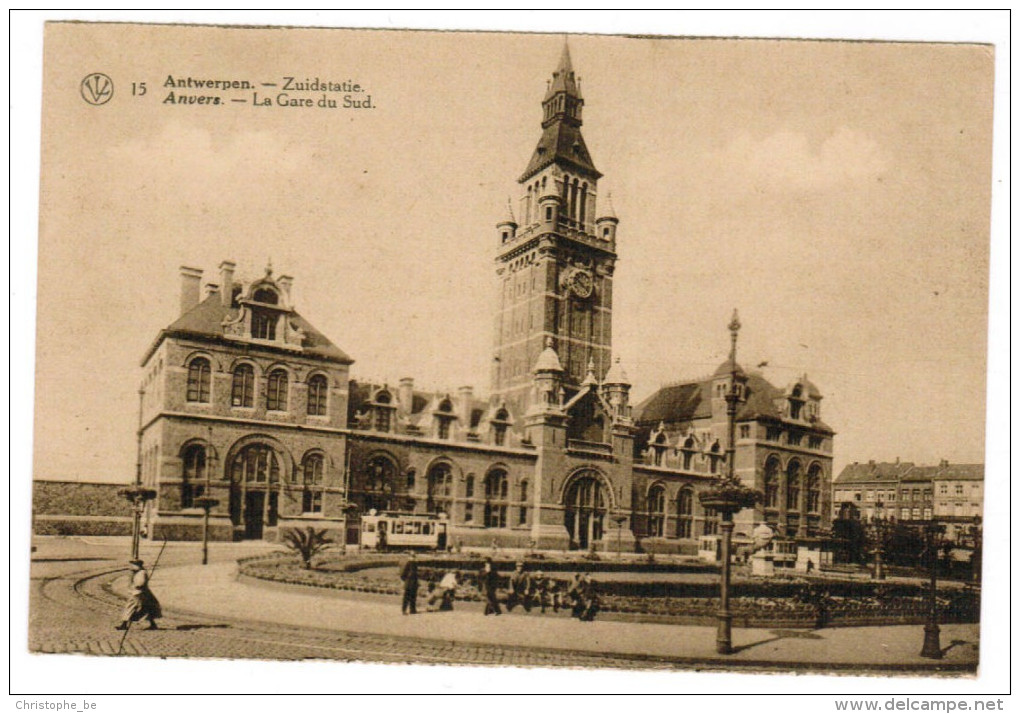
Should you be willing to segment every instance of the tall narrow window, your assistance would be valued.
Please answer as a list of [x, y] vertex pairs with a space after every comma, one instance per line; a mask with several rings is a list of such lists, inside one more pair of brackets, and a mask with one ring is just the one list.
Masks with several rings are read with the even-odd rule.
[[807, 496], [806, 510], [810, 513], [820, 513], [821, 489], [821, 468], [816, 464], [810, 468], [807, 478]]
[[472, 475], [467, 475], [465, 483], [465, 497], [464, 518], [465, 522], [473, 522], [473, 502], [475, 486], [475, 477]]
[[520, 484], [520, 503], [518, 515], [518, 525], [526, 525], [528, 522], [528, 508], [529, 484], [527, 480], [522, 480]]
[[452, 502], [452, 470], [448, 464], [437, 464], [429, 471], [427, 479], [427, 510], [431, 513], [443, 513], [450, 514]]
[[719, 523], [720, 519], [719, 514], [715, 509], [710, 508], [706, 508], [704, 512], [703, 535], [716, 535], [719, 531]]
[[780, 467], [779, 462], [776, 458], [771, 458], [766, 462], [764, 478], [765, 504], [765, 508], [778, 508], [779, 504], [779, 473]]
[[198, 445], [192, 445], [183, 453], [183, 464], [181, 490], [181, 509], [194, 507], [194, 499], [202, 495], [204, 488], [204, 481], [206, 477], [206, 451], [204, 446]]
[[787, 494], [786, 503], [787, 509], [796, 511], [800, 509], [800, 504], [801, 486], [800, 481], [801, 477], [799, 461], [794, 460], [787, 466]]
[[322, 375], [315, 375], [309, 379], [308, 384], [307, 409], [307, 414], [314, 416], [325, 416], [326, 412], [328, 385], [326, 377]]
[[303, 513], [322, 513], [322, 489], [324, 477], [324, 460], [322, 455], [316, 453], [306, 456], [302, 469], [303, 475], [302, 509]]
[[209, 360], [202, 357], [197, 357], [190, 362], [188, 370], [187, 397], [188, 402], [208, 403], [210, 400], [210, 385], [211, 373]]
[[693, 534], [693, 511], [694, 495], [693, 490], [688, 487], [684, 487], [679, 491], [677, 502], [677, 513], [678, 517], [677, 526], [677, 538], [691, 538]]
[[649, 537], [662, 537], [664, 533], [665, 513], [665, 506], [666, 502], [665, 493], [665, 489], [660, 485], [654, 485], [649, 489], [647, 503], [648, 533]]
[[253, 407], [254, 401], [254, 372], [253, 367], [249, 364], [242, 364], [237, 366], [233, 373], [232, 394], [231, 403], [233, 407], [242, 407], [249, 408]]
[[288, 375], [286, 371], [282, 369], [276, 369], [268, 376], [267, 393], [267, 410], [274, 411], [286, 411], [288, 407]]
[[508, 478], [506, 472], [502, 470], [494, 470], [487, 475], [485, 481], [485, 526], [489, 528], [506, 528], [507, 522]]

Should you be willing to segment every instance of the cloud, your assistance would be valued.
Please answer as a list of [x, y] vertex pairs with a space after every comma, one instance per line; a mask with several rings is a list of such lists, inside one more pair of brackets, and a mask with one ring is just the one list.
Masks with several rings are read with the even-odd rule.
[[779, 131], [756, 141], [748, 132], [740, 133], [722, 152], [721, 159], [729, 179], [746, 183], [756, 188], [783, 191], [825, 191], [863, 180], [874, 180], [886, 170], [889, 162], [885, 153], [876, 141], [861, 133], [845, 127], [841, 127], [814, 148], [805, 134], [786, 131]]

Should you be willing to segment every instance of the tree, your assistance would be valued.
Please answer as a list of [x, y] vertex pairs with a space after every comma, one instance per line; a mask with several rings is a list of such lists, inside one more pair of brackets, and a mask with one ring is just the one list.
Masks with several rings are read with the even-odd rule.
[[283, 544], [289, 549], [297, 553], [301, 559], [303, 569], [311, 569], [311, 561], [318, 554], [326, 549], [333, 541], [328, 537], [326, 529], [318, 530], [310, 526], [303, 529], [292, 528], [285, 531], [282, 538]]

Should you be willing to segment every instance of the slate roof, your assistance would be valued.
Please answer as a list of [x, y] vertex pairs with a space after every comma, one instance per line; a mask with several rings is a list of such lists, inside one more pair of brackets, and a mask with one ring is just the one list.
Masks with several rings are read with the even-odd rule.
[[[713, 377], [694, 381], [664, 386], [643, 401], [634, 408], [634, 421], [637, 426], [655, 426], [660, 422], [669, 425], [683, 425], [695, 420], [709, 418], [711, 414], [711, 394]], [[736, 417], [737, 421], [746, 421], [763, 418], [778, 420], [782, 417], [776, 401], [785, 399], [784, 391], [772, 385], [760, 372], [752, 372], [746, 375], [746, 400], [740, 404]], [[833, 433], [832, 429], [820, 419], [809, 426], [814, 429]], [[724, 372], [721, 367], [716, 374]], [[726, 375], [730, 371], [727, 363]]]
[[[431, 419], [435, 405], [443, 398], [449, 398], [453, 408], [453, 414], [458, 415], [459, 398], [456, 394], [443, 391], [428, 391], [415, 389], [412, 393], [412, 408], [407, 420], [409, 424], [425, 428]], [[394, 397], [394, 406], [398, 404], [399, 387], [392, 385], [385, 385], [378, 381], [365, 381], [349, 380], [348, 421], [353, 425], [355, 415], [364, 409], [371, 400], [373, 394], [385, 386]], [[480, 424], [489, 407], [488, 400], [471, 397], [470, 425], [473, 430]]]
[[[224, 306], [220, 294], [212, 294], [183, 314], [160, 333], [143, 358], [142, 363], [146, 361], [164, 337], [183, 337], [225, 340], [223, 325], [224, 320], [237, 317], [240, 308]], [[305, 334], [302, 350], [303, 355], [309, 355], [345, 364], [352, 364], [354, 360], [334, 344], [299, 314], [292, 310], [287, 318]], [[258, 346], [273, 349], [271, 344], [258, 342]]]
[[555, 163], [573, 168], [598, 178], [603, 175], [595, 168], [579, 127], [558, 119], [543, 130], [543, 133], [524, 172], [519, 180], [524, 181], [547, 166]]
[[942, 464], [935, 466], [918, 466], [911, 462], [870, 462], [850, 464], [832, 481], [837, 484], [847, 484], [886, 481], [892, 482], [901, 481], [965, 480], [984, 480], [984, 464]]

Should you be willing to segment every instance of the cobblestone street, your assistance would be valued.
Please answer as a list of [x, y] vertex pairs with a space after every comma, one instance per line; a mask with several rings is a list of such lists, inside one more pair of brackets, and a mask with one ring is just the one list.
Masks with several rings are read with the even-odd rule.
[[[126, 572], [123, 540], [42, 539], [33, 558], [28, 650], [41, 653], [76, 653], [111, 656], [302, 660], [307, 659], [399, 663], [636, 669], [744, 669], [777, 671], [974, 672], [978, 656], [977, 625], [943, 626], [944, 660], [919, 660], [914, 651], [922, 628], [839, 628], [816, 631], [738, 629], [734, 634], [738, 652], [727, 658], [714, 656], [712, 629], [603, 621], [585, 624], [550, 616], [540, 619], [515, 613], [498, 620], [482, 617], [471, 604], [440, 616], [399, 618], [396, 599], [382, 596], [358, 597], [298, 587], [270, 587], [238, 583], [232, 574], [235, 559], [274, 548], [266, 544], [216, 544], [210, 549], [210, 566], [196, 566], [197, 544], [169, 544], [161, 558], [153, 589], [165, 604], [159, 631], [133, 627], [126, 636], [114, 629], [123, 606]], [[143, 544], [142, 556], [150, 565], [158, 555], [158, 545]], [[240, 614], [258, 612], [258, 619]]]

